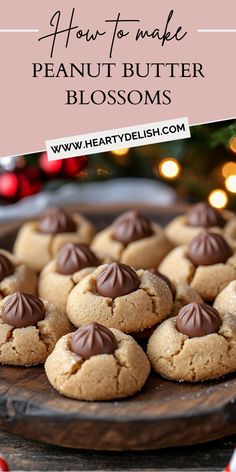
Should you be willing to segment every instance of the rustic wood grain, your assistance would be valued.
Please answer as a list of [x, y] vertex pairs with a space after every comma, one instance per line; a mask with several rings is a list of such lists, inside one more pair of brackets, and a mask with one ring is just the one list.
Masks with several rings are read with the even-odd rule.
[[[44, 373], [43, 367], [17, 368], [0, 366], [0, 430], [47, 443], [76, 448], [102, 450], [137, 450], [154, 449], [205, 442], [228, 435], [236, 433], [236, 376], [232, 375], [222, 380], [194, 385], [185, 383], [179, 384], [165, 380], [153, 373], [143, 390], [132, 398], [114, 402], [81, 402], [64, 398], [55, 392], [50, 386]], [[10, 249], [14, 240], [16, 232], [12, 225], [0, 229], [0, 243], [3, 248]], [[107, 212], [106, 214], [90, 215], [99, 228], [111, 222], [115, 214]], [[152, 210], [150, 215], [163, 224], [172, 216], [171, 211], [161, 214]]]
[[0, 451], [7, 458], [11, 470], [36, 471], [104, 471], [127, 471], [140, 472], [138, 471], [178, 472], [182, 471], [189, 472], [193, 471], [200, 472], [222, 471], [229, 460], [232, 454], [236, 441], [236, 436], [222, 440], [196, 446], [158, 450], [159, 451], [131, 451], [115, 452], [87, 451], [83, 450], [62, 448], [32, 441], [26, 440], [4, 433], [0, 433]]

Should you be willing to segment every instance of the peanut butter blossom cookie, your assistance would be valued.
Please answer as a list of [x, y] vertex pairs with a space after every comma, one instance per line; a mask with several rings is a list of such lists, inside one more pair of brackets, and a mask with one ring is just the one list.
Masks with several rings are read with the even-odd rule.
[[112, 261], [110, 257], [107, 257], [103, 254], [93, 252], [87, 245], [80, 243], [66, 243], [60, 250], [56, 258], [55, 258], [46, 265], [40, 274], [38, 290], [40, 296], [61, 309], [61, 310], [65, 311], [68, 297], [70, 292], [83, 277], [92, 272], [98, 266], [104, 263]]
[[0, 342], [1, 346], [0, 355], [0, 363], [5, 364], [26, 366], [43, 363], [56, 344], [57, 340], [71, 330], [71, 326], [65, 314], [62, 313], [53, 306], [33, 295], [21, 292], [16, 292], [0, 301]]
[[93, 322], [79, 328], [76, 332], [68, 334], [59, 340], [54, 350], [48, 358], [45, 364], [46, 373], [49, 381], [58, 392], [68, 397], [83, 400], [110, 400], [130, 396], [140, 390], [146, 381], [150, 371], [150, 365], [146, 355], [133, 338], [115, 329], [109, 329], [102, 325], [95, 322]]
[[230, 314], [234, 316], [236, 319], [236, 280], [234, 280], [225, 288], [220, 292], [215, 301], [213, 306], [217, 309], [221, 317], [225, 317], [225, 314]]
[[8, 295], [13, 292], [18, 291], [25, 291], [32, 294], [35, 294], [37, 290], [37, 277], [35, 273], [31, 268], [9, 252], [0, 249], [0, 293], [3, 297]]
[[82, 215], [75, 213], [69, 214], [62, 208], [61, 207], [50, 208], [41, 214], [38, 220], [34, 220], [23, 224], [17, 236], [14, 247], [15, 254], [20, 257], [31, 267], [38, 272], [53, 258], [54, 258], [63, 245], [69, 242], [74, 243], [81, 243], [90, 244], [95, 232], [93, 226]]
[[236, 278], [236, 254], [233, 254], [231, 249], [225, 239], [219, 234], [205, 230], [199, 234], [192, 240], [188, 246], [181, 246], [172, 250], [160, 264], [159, 269], [162, 273], [169, 277], [174, 284], [185, 283], [189, 284], [191, 288], [195, 290], [204, 300], [213, 301], [221, 290], [229, 283]]
[[166, 230], [166, 235], [173, 245], [177, 246], [187, 244], [204, 229], [210, 229], [214, 232], [216, 231], [224, 236], [231, 247], [236, 249], [236, 240], [235, 236], [233, 237], [232, 221], [234, 221], [233, 225], [236, 229], [236, 219], [233, 214], [225, 210], [221, 211], [213, 207], [207, 202], [200, 202], [192, 207], [185, 215], [178, 216], [167, 225]]
[[165, 321], [157, 328], [149, 339], [147, 353], [150, 361], [154, 369], [164, 377], [173, 380], [194, 382], [217, 378], [236, 370], [236, 317], [230, 314], [226, 314], [222, 319], [216, 309], [206, 304], [192, 303], [182, 308], [177, 316], [169, 319]]
[[104, 251], [114, 259], [126, 264], [130, 265], [135, 268], [141, 268], [145, 269], [158, 265], [163, 258], [170, 250], [171, 246], [166, 237], [162, 228], [155, 223], [151, 222], [138, 212], [134, 211], [128, 211], [115, 220], [113, 224], [96, 235], [92, 243], [92, 249], [98, 251]]
[[192, 302], [198, 303], [202, 303], [203, 301], [202, 297], [191, 287], [185, 283], [179, 283], [175, 286], [168, 277], [157, 270], [157, 269], [153, 268], [148, 271], [165, 281], [169, 287], [172, 293], [173, 297], [173, 305], [170, 317], [171, 316], [176, 316], [181, 308], [186, 305]]
[[69, 295], [66, 310], [69, 318], [73, 324], [77, 327], [92, 321], [98, 322], [109, 328], [116, 328], [128, 333], [136, 333], [152, 327], [164, 319], [168, 317], [171, 312], [173, 303], [173, 297], [170, 289], [167, 283], [163, 280], [144, 270], [136, 270], [125, 264], [115, 262], [115, 263], [100, 266], [94, 271], [88, 275], [73, 288]]

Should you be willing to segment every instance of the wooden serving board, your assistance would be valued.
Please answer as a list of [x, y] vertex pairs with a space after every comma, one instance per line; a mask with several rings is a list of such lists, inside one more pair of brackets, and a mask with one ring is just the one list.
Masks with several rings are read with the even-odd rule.
[[[12, 433], [28, 438], [52, 444], [69, 447], [100, 450], [141, 450], [194, 444], [213, 440], [236, 432], [236, 374], [217, 381], [195, 384], [170, 382], [153, 373], [150, 377], [142, 391], [131, 398], [114, 402], [81, 402], [64, 398], [51, 388], [45, 375], [43, 367], [20, 368], [0, 366], [0, 430]], [[8, 225], [0, 229], [0, 248], [11, 249], [16, 233], [16, 226]], [[103, 217], [94, 213], [89, 215], [99, 227], [109, 224], [115, 215], [109, 211], [103, 213]], [[149, 214], [158, 221], [164, 224], [173, 216], [173, 210], [159, 213], [153, 211]]]

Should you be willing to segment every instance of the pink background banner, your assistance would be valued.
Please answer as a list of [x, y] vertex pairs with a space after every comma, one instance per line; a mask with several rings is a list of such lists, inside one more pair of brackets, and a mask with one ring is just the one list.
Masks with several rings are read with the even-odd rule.
[[[121, 0], [114, 2], [103, 0], [96, 2], [92, 0], [52, 0], [45, 2], [26, 0], [1, 0], [0, 29], [1, 81], [1, 128], [0, 157], [44, 150], [46, 140], [169, 119], [187, 116], [190, 124], [221, 120], [235, 117], [235, 73], [236, 5], [235, 0], [227, 0], [223, 2], [183, 0], [148, 0], [144, 2]], [[208, 29], [225, 31], [201, 32]], [[31, 30], [27, 31], [12, 31], [8, 30]]]

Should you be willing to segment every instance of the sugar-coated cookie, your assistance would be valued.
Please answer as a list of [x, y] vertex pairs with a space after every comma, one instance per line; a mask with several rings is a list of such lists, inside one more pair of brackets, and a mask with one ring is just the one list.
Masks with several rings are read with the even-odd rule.
[[172, 293], [173, 297], [173, 305], [172, 310], [170, 316], [176, 316], [181, 308], [186, 305], [193, 302], [198, 303], [203, 303], [202, 297], [191, 287], [185, 283], [179, 283], [175, 286], [168, 277], [154, 268], [148, 270], [158, 277], [162, 278], [168, 285]]
[[93, 252], [87, 245], [80, 243], [68, 243], [62, 247], [57, 255], [57, 257], [48, 263], [41, 272], [39, 278], [38, 292], [40, 297], [53, 304], [61, 310], [65, 311], [69, 294], [75, 285], [87, 275], [95, 270], [96, 266], [106, 263], [112, 262], [110, 257], [100, 253]]
[[128, 211], [115, 220], [113, 224], [96, 235], [91, 246], [93, 250], [107, 253], [114, 259], [138, 269], [140, 268], [145, 269], [158, 265], [170, 250], [172, 246], [166, 237], [163, 229], [155, 223], [149, 221], [142, 215], [135, 211]]
[[80, 214], [74, 213], [70, 215], [62, 208], [57, 207], [55, 208], [50, 208], [41, 214], [38, 220], [33, 220], [23, 224], [18, 233], [14, 246], [14, 253], [18, 256], [36, 271], [40, 272], [45, 265], [53, 258], [54, 258], [63, 245], [69, 242], [90, 244], [95, 232], [93, 225]]
[[22, 366], [28, 366], [43, 363], [54, 347], [60, 337], [71, 331], [71, 325], [66, 315], [47, 302], [40, 299], [34, 295], [20, 292], [16, 292], [0, 300], [0, 363], [4, 364]]
[[35, 272], [27, 265], [15, 256], [9, 252], [4, 250], [0, 249], [0, 291], [1, 297], [6, 296], [16, 291], [21, 291], [26, 292], [31, 294], [35, 294], [37, 290], [37, 276]]
[[234, 280], [221, 291], [216, 298], [213, 307], [218, 310], [220, 316], [224, 316], [226, 314], [230, 314], [235, 316], [236, 318], [236, 280]]
[[236, 279], [236, 254], [233, 254], [231, 249], [223, 237], [217, 233], [203, 231], [194, 238], [188, 246], [180, 246], [172, 250], [161, 263], [159, 267], [160, 272], [169, 277], [174, 284], [183, 283], [189, 284], [204, 300], [213, 301], [221, 290], [230, 282]]
[[194, 382], [217, 378], [236, 370], [236, 317], [227, 313], [222, 319], [217, 310], [208, 305], [192, 303], [181, 309], [177, 317], [170, 318], [162, 323], [154, 332], [150, 338], [148, 344], [147, 353], [152, 366], [160, 374], [164, 377], [173, 380]]
[[[219, 210], [213, 207], [207, 202], [200, 202], [199, 204], [193, 205], [187, 213], [173, 219], [166, 227], [165, 231], [168, 238], [174, 246], [177, 246], [187, 244], [204, 229], [207, 229], [224, 235], [231, 247], [236, 249], [236, 232], [233, 231], [236, 227], [236, 219], [231, 212], [224, 210]], [[230, 222], [234, 219], [234, 224]]]
[[47, 359], [45, 366], [45, 370], [49, 381], [58, 392], [70, 398], [93, 401], [98, 400], [112, 400], [133, 395], [141, 389], [146, 381], [150, 371], [150, 365], [147, 356], [133, 338], [115, 329], [109, 329], [97, 323], [91, 323], [80, 328], [74, 333], [67, 334], [58, 341], [54, 350]]
[[109, 328], [115, 328], [127, 333], [133, 333], [142, 331], [155, 325], [168, 317], [172, 310], [173, 300], [172, 294], [166, 282], [147, 271], [141, 270], [136, 271], [128, 265], [117, 263], [113, 263], [98, 267], [95, 271], [87, 276], [73, 288], [69, 295], [66, 310], [68, 316], [71, 322], [77, 327], [95, 320]]

